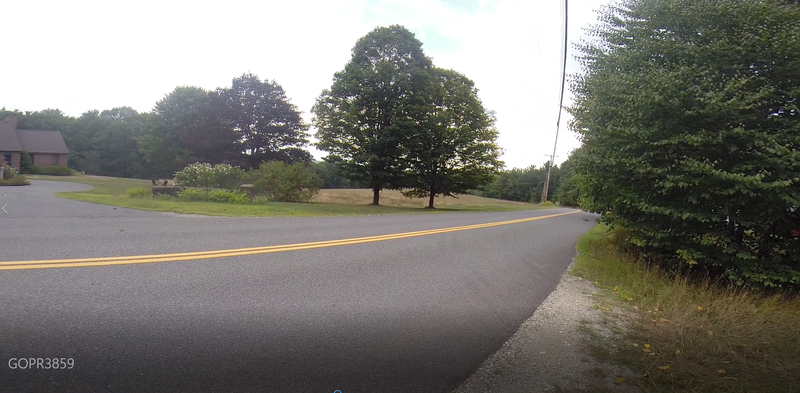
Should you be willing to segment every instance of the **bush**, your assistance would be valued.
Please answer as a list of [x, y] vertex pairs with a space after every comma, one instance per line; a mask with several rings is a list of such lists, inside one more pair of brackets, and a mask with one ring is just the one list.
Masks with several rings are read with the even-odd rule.
[[602, 213], [603, 221], [631, 233], [626, 242], [653, 260], [661, 260], [666, 271], [674, 271], [686, 266], [724, 278], [736, 284], [800, 289], [800, 241], [793, 236], [791, 207], [800, 204], [800, 118], [797, 114], [799, 57], [784, 54], [800, 52], [800, 40], [785, 32], [800, 32], [800, 7], [787, 1], [772, 0], [754, 1], [716, 0], [697, 2], [677, 0], [625, 0], [620, 7], [607, 7], [592, 35], [595, 39], [582, 45], [584, 72], [575, 78], [571, 128], [579, 133], [583, 144], [574, 169], [584, 196], [579, 202], [584, 209]]
[[31, 155], [26, 151], [21, 152], [20, 165], [20, 173], [25, 174], [30, 174], [34, 173], [33, 165]]
[[213, 165], [205, 163], [193, 163], [175, 174], [175, 184], [179, 186], [232, 189], [238, 187], [242, 182], [245, 173], [239, 168], [226, 164], [221, 164]]
[[208, 197], [210, 201], [222, 203], [241, 204], [248, 204], [250, 200], [246, 192], [240, 191], [235, 191], [220, 189], [213, 189], [208, 193]]
[[179, 191], [178, 194], [178, 198], [187, 200], [196, 201], [204, 201], [208, 199], [207, 191], [201, 189], [193, 188], [187, 188]]
[[246, 204], [250, 203], [250, 198], [246, 192], [238, 190], [235, 191], [223, 189], [212, 189], [208, 190], [196, 188], [187, 188], [182, 190], [178, 194], [178, 198], [193, 201], [209, 201], [221, 203], [240, 204]]
[[19, 186], [30, 185], [30, 182], [23, 176], [16, 176], [12, 178], [7, 180], [3, 179], [0, 179], [0, 186]]
[[128, 197], [135, 198], [144, 198], [151, 197], [152, 193], [150, 189], [143, 187], [134, 187], [126, 190], [126, 195], [127, 193]]
[[32, 173], [41, 175], [62, 176], [71, 176], [73, 173], [71, 169], [65, 166], [49, 166], [47, 167], [32, 167]]
[[250, 198], [252, 202], [250, 203], [257, 205], [264, 205], [269, 203], [271, 201], [266, 196], [262, 195], [256, 195]]
[[302, 163], [297, 163], [289, 165], [278, 161], [272, 161], [270, 162], [262, 163], [257, 173], [260, 179], [254, 182], [253, 187], [256, 194], [264, 196], [273, 201], [296, 202], [309, 202], [319, 191], [323, 181], [306, 165]]

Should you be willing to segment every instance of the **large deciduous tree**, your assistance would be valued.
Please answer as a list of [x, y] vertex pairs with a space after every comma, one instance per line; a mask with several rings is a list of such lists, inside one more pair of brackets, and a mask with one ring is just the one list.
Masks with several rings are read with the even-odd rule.
[[690, 265], [701, 264], [736, 281], [771, 285], [800, 284], [800, 241], [792, 235], [791, 220], [798, 226], [796, 213], [790, 213], [790, 207], [800, 205], [800, 117], [798, 103], [800, 96], [800, 8], [781, 0], [625, 0], [619, 6], [608, 8], [593, 35], [597, 39], [582, 46], [584, 72], [574, 80], [573, 128], [582, 135], [584, 148], [575, 165], [587, 193], [584, 207], [603, 212], [603, 220], [629, 230], [631, 243], [652, 254]]
[[483, 186], [491, 181], [494, 174], [504, 165], [499, 159], [501, 150], [496, 143], [498, 133], [494, 126], [494, 116], [485, 109], [477, 96], [477, 90], [471, 80], [456, 71], [435, 68], [431, 70], [432, 82], [429, 86], [427, 97], [431, 100], [429, 110], [421, 128], [408, 140], [408, 157], [409, 165], [407, 186], [409, 190], [403, 191], [406, 196], [428, 197], [428, 208], [433, 208], [436, 195], [454, 196]]
[[373, 204], [378, 206], [380, 191], [385, 188], [401, 188], [407, 166], [407, 142], [411, 136], [421, 131], [423, 122], [428, 112], [426, 93], [431, 82], [431, 61], [424, 55], [421, 42], [409, 31], [400, 25], [377, 28], [357, 41], [352, 51], [352, 57], [343, 70], [335, 74], [332, 86], [321, 94], [312, 110], [317, 131], [318, 148], [329, 153], [328, 161], [336, 164], [344, 177], [366, 183], [373, 191]]
[[308, 125], [303, 123], [300, 113], [287, 97], [282, 87], [274, 81], [262, 81], [255, 75], [249, 73], [233, 79], [231, 87], [218, 89], [215, 93], [215, 100], [221, 111], [220, 118], [227, 129], [236, 133], [238, 150], [243, 154], [249, 167], [258, 168], [263, 161], [280, 160], [288, 163], [295, 162], [311, 162], [311, 155], [301, 148], [308, 144]]
[[157, 102], [152, 112], [153, 116], [147, 118], [146, 127], [141, 134], [137, 136], [137, 143], [146, 160], [154, 167], [156, 176], [165, 177], [170, 177], [178, 170], [190, 162], [192, 153], [182, 139], [192, 131], [201, 121], [203, 106], [207, 103], [209, 93], [202, 88], [190, 86], [180, 86]]

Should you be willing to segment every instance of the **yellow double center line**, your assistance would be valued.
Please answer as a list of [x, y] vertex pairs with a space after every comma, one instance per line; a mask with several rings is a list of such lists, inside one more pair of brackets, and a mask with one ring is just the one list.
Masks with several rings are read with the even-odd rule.
[[366, 237], [283, 245], [209, 251], [131, 256], [49, 260], [27, 261], [14, 261], [0, 262], [0, 270], [11, 270], [80, 267], [117, 265], [164, 262], [217, 258], [251, 255], [347, 245], [398, 239], [444, 233], [514, 224], [562, 216], [580, 212], [573, 211], [564, 213], [513, 220], [462, 226]]

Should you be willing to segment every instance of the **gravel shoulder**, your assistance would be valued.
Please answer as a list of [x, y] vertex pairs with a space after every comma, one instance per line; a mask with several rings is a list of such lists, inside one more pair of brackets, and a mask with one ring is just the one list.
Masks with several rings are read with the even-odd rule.
[[[638, 388], [625, 383], [617, 384], [619, 376], [629, 381], [635, 374], [623, 366], [605, 363], [593, 357], [588, 346], [590, 341], [608, 339], [622, 328], [617, 319], [596, 307], [596, 300], [601, 291], [589, 282], [570, 274], [571, 264], [557, 287], [537, 309], [531, 318], [524, 322], [513, 336], [495, 353], [485, 360], [478, 370], [452, 393], [503, 392], [513, 393], [518, 392], [640, 392]], [[614, 350], [612, 345], [607, 350]]]

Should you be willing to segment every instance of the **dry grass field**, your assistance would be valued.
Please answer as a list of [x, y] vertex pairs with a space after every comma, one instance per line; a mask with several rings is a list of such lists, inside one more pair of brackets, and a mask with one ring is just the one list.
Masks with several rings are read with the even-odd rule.
[[[373, 195], [372, 190], [366, 189], [322, 189], [319, 193], [313, 200], [313, 202], [324, 203], [335, 203], [353, 205], [364, 205], [371, 204]], [[460, 206], [486, 206], [498, 207], [500, 206], [519, 209], [525, 206], [533, 207], [534, 205], [521, 202], [509, 201], [480, 197], [469, 195], [462, 195], [456, 198], [450, 197], [436, 197], [435, 204], [435, 208], [456, 208]], [[390, 206], [417, 207], [423, 207], [427, 206], [428, 198], [417, 198], [411, 199], [402, 195], [400, 191], [392, 190], [382, 190], [380, 200], [381, 205]]]

